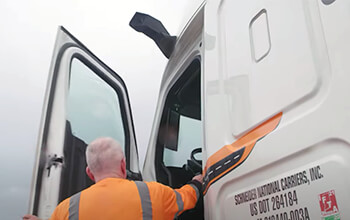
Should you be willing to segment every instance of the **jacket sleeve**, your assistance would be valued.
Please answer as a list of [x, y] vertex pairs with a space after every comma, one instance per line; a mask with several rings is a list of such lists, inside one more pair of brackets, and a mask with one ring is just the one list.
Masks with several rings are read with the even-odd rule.
[[172, 216], [172, 218], [174, 218], [181, 214], [183, 212], [190, 209], [194, 208], [200, 195], [202, 187], [202, 185], [199, 181], [195, 180], [192, 180], [192, 181], [182, 187], [178, 189], [173, 189], [167, 186], [159, 184], [162, 186], [162, 196], [163, 206], [166, 216]]

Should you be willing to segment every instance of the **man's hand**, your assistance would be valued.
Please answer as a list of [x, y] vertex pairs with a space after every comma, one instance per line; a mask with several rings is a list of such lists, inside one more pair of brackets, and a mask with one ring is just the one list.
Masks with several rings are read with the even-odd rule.
[[200, 182], [202, 185], [203, 183], [203, 176], [200, 174], [195, 176], [191, 179], [194, 180], [196, 180]]
[[21, 219], [26, 220], [40, 220], [37, 216], [26, 214], [28, 215], [23, 216], [23, 218]]

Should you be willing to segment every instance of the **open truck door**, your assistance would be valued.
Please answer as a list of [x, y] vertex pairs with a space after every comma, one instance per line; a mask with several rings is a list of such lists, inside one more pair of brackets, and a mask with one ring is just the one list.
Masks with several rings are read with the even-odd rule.
[[33, 175], [30, 205], [30, 212], [44, 219], [48, 219], [58, 203], [77, 192], [93, 184], [85, 173], [86, 164], [85, 157], [85, 149], [90, 142], [99, 137], [107, 136], [115, 139], [122, 145], [126, 158], [128, 177], [132, 179], [141, 179], [138, 161], [138, 156], [131, 112], [126, 86], [120, 77], [93, 54], [63, 27], [59, 27], [51, 65], [37, 148], [37, 157]]

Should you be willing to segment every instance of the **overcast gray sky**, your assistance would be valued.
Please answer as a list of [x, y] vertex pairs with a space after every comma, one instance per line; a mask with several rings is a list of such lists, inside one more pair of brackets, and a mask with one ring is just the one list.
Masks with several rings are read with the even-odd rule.
[[156, 105], [161, 76], [166, 64], [167, 60], [152, 41], [143, 35], [132, 30], [128, 25], [130, 19], [136, 11], [147, 13], [161, 20], [171, 34], [177, 35], [200, 4], [202, 0], [132, 0], [128, 1], [102, 0], [62, 0], [58, 1], [44, 0], [0, 0], [0, 104], [0, 146], [1, 150], [0, 159], [0, 175], [3, 179], [0, 183], [0, 207], [1, 219], [19, 219], [27, 212], [34, 157], [44, 95], [46, 87], [46, 82], [58, 25], [62, 25], [89, 48], [96, 55], [122, 77], [127, 85], [131, 104], [141, 162], [143, 162]]

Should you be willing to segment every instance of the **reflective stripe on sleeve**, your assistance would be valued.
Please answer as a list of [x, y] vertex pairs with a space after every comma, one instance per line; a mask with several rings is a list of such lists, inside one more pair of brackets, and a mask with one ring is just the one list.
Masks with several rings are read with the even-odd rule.
[[200, 194], [198, 189], [194, 184], [190, 183], [189, 185], [195, 190], [196, 194], [197, 201], [198, 201]]
[[179, 214], [182, 210], [183, 212], [184, 206], [184, 205], [181, 194], [175, 190], [174, 191], [176, 195], [176, 200], [178, 207], [178, 212], [176, 213], [174, 218], [178, 217]]
[[141, 201], [142, 210], [143, 220], [152, 220], [152, 203], [151, 203], [149, 190], [147, 184], [141, 181], [135, 181], [135, 183], [137, 187]]
[[80, 198], [81, 192], [75, 194], [72, 196], [71, 196], [69, 204], [69, 220], [79, 220], [79, 208]]

